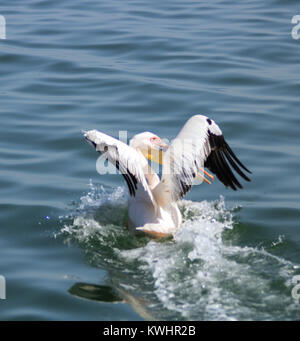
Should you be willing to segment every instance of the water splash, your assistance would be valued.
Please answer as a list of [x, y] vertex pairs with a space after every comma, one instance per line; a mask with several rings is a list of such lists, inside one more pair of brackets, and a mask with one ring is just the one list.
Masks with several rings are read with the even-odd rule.
[[[224, 232], [230, 231], [238, 233], [238, 224], [235, 220], [235, 209], [227, 209], [223, 197], [213, 202], [195, 202], [184, 200], [179, 204], [183, 215], [183, 225], [172, 240], [161, 242], [152, 239], [135, 237], [124, 227], [124, 215], [126, 215], [126, 192], [121, 186], [111, 192], [106, 191], [103, 187], [97, 188], [91, 182], [88, 194], [82, 197], [70, 224], [65, 224], [61, 231], [65, 238], [75, 240], [84, 250], [90, 263], [107, 270], [110, 274], [115, 285], [131, 294], [141, 296], [157, 319], [216, 320], [266, 320], [289, 319], [298, 314], [299, 307], [291, 297], [291, 280], [299, 267], [261, 247], [241, 246], [232, 239], [224, 238]], [[271, 244], [271, 248], [285, 243], [285, 238], [281, 235]]]
[[60, 217], [62, 221], [66, 218], [72, 222], [65, 223], [63, 227], [57, 235], [63, 234], [72, 237], [80, 242], [86, 242], [93, 238], [95, 235], [109, 235], [113, 229], [111, 229], [112, 225], [118, 226], [123, 224], [122, 220], [126, 209], [126, 198], [125, 200], [126, 192], [124, 187], [117, 187], [114, 191], [109, 192], [102, 186], [96, 187], [90, 179], [89, 186], [89, 191], [80, 198], [80, 202], [72, 212], [67, 217]]

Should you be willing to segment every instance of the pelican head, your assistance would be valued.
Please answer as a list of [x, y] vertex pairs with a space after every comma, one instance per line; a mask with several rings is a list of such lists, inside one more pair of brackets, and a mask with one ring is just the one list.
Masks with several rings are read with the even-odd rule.
[[130, 146], [142, 152], [143, 155], [148, 159], [155, 162], [162, 164], [162, 153], [164, 150], [165, 152], [168, 147], [168, 145], [162, 141], [160, 137], [157, 136], [157, 135], [150, 132], [141, 132], [143, 133], [136, 134], [130, 141]]

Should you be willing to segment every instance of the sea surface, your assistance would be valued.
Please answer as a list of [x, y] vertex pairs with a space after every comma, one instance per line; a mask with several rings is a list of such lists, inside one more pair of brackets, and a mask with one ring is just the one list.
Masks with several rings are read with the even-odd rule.
[[[291, 33], [296, 24], [291, 22], [293, 16], [300, 15], [300, 1], [272, 0], [217, 1], [168, 0], [164, 1], [83, 0], [1, 0], [0, 13], [6, 20], [6, 39], [0, 39], [0, 272], [6, 281], [6, 300], [0, 300], [0, 320], [300, 320], [300, 290], [295, 286], [300, 279], [300, 215], [300, 40], [294, 39]], [[82, 130], [96, 129], [118, 138], [120, 131], [127, 131], [129, 138], [142, 131], [151, 131], [163, 138], [173, 139], [189, 117], [195, 114], [205, 114], [218, 122], [227, 141], [241, 160], [252, 172], [250, 184], [243, 182], [243, 189], [236, 192], [226, 188], [216, 179], [212, 185], [195, 186], [179, 204], [185, 220], [182, 229], [172, 238], [160, 241], [141, 235], [134, 236], [125, 226], [128, 190], [120, 175], [99, 175], [96, 170], [97, 153], [84, 141]]]

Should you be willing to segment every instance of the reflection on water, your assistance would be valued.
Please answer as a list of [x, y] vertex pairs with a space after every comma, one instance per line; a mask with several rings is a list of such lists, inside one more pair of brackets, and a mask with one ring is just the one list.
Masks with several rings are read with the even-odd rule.
[[131, 293], [123, 289], [117, 287], [113, 287], [105, 285], [98, 285], [87, 283], [75, 283], [68, 291], [71, 295], [90, 300], [101, 302], [114, 303], [118, 303], [120, 302], [130, 304], [133, 309], [144, 319], [150, 321], [154, 321], [155, 319], [147, 310], [147, 304], [143, 299], [136, 297]]
[[75, 283], [69, 290], [68, 292], [72, 295], [82, 298], [97, 301], [114, 303], [122, 301], [122, 298], [119, 297], [113, 289], [112, 287], [103, 285], [98, 285], [87, 283]]

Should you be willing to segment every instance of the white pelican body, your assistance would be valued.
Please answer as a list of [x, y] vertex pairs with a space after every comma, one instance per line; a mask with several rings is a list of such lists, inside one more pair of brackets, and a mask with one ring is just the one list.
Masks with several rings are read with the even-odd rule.
[[131, 227], [137, 228], [144, 231], [157, 236], [175, 233], [180, 226], [182, 222], [182, 218], [181, 213], [178, 207], [177, 203], [173, 202], [167, 207], [163, 207], [156, 204], [157, 201], [155, 199], [155, 204], [149, 201], [148, 195], [139, 185], [135, 197], [129, 197], [128, 220], [128, 225]]
[[[242, 171], [239, 166], [250, 173], [248, 169], [240, 162], [224, 139], [221, 130], [214, 121], [203, 115], [195, 115], [188, 120], [174, 141], [168, 146], [155, 134], [148, 132], [141, 133], [134, 136], [128, 145], [96, 130], [85, 132], [84, 137], [117, 168], [123, 176], [128, 186], [129, 192], [128, 225], [138, 230], [157, 236], [163, 236], [175, 233], [181, 227], [182, 217], [177, 203], [191, 188], [196, 178], [210, 183], [203, 174], [213, 177], [205, 171], [204, 167], [208, 168], [225, 185], [235, 190], [242, 187], [231, 170], [230, 166], [242, 177], [247, 181], [251, 181]], [[163, 164], [161, 178], [155, 173], [148, 163], [147, 159]], [[162, 149], [166, 150], [162, 157]]]

